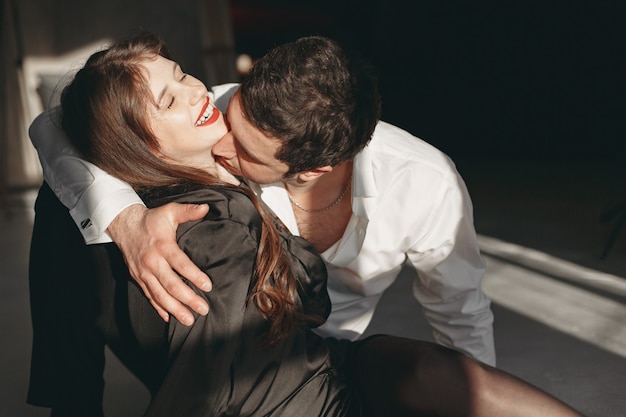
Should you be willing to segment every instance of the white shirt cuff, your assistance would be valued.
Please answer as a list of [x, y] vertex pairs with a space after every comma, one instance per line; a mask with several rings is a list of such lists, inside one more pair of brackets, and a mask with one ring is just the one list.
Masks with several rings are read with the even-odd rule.
[[145, 205], [139, 197], [131, 188], [117, 189], [104, 195], [100, 191], [109, 187], [102, 186], [102, 182], [106, 182], [110, 181], [119, 182], [118, 179], [106, 177], [97, 182], [98, 188], [95, 183], [85, 190], [75, 207], [70, 210], [71, 215], [79, 229], [84, 239], [87, 244], [106, 243], [113, 241], [106, 231], [106, 230], [115, 217], [125, 209], [130, 206], [136, 204]]

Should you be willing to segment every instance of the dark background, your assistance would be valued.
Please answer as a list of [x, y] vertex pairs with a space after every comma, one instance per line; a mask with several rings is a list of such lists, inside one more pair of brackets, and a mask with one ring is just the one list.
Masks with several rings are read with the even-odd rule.
[[329, 35], [342, 41], [345, 46], [358, 49], [375, 67], [378, 73], [383, 104], [383, 119], [405, 128], [455, 157], [471, 156], [553, 158], [600, 158], [609, 162], [623, 161], [625, 149], [623, 116], [626, 24], [626, 3], [618, 1], [435, 1], [301, 1], [296, 3], [284, 1], [240, 1], [231, 1], [236, 50], [260, 57], [272, 45], [314, 32]]

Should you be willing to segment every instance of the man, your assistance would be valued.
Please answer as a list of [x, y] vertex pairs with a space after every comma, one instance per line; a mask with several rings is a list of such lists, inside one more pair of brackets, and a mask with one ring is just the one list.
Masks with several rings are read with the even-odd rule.
[[[383, 291], [392, 284], [406, 260], [416, 268], [414, 295], [421, 304], [438, 343], [456, 348], [488, 364], [495, 364], [492, 323], [489, 301], [479, 286], [485, 269], [475, 238], [471, 204], [465, 185], [449, 159], [438, 150], [398, 128], [379, 121], [379, 101], [375, 82], [358, 62], [347, 58], [338, 46], [319, 37], [278, 47], [257, 63], [229, 102], [227, 115], [232, 131], [214, 147], [214, 153], [226, 166], [252, 181], [252, 185], [291, 231], [311, 241], [325, 258], [329, 272], [329, 291], [334, 307], [328, 322], [319, 329], [322, 335], [356, 339], [366, 330]], [[204, 216], [207, 207], [166, 206], [155, 210], [146, 210], [130, 188], [81, 161], [77, 154], [50, 138], [50, 119], [39, 117], [29, 132], [39, 151], [47, 182], [70, 211], [88, 244], [108, 240], [105, 229], [123, 252], [131, 273], [164, 319], [171, 313], [184, 324], [193, 319], [184, 304], [203, 315], [208, 309], [179, 278], [177, 272], [202, 289], [210, 289], [210, 281], [198, 271], [178, 248], [174, 239], [177, 224]], [[218, 106], [226, 101], [237, 86], [223, 86], [214, 89]]]

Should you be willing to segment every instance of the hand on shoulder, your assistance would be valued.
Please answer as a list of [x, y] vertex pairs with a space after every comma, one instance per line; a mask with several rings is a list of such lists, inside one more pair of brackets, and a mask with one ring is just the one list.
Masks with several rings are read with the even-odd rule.
[[122, 252], [132, 277], [142, 289], [145, 295], [164, 321], [169, 321], [170, 314], [183, 324], [188, 325], [193, 324], [193, 316], [187, 307], [202, 315], [206, 315], [208, 311], [208, 304], [181, 280], [180, 275], [204, 291], [211, 291], [211, 281], [187, 256], [179, 247], [176, 241], [176, 231], [179, 224], [200, 219], [206, 215], [209, 209], [208, 205], [170, 203], [150, 210], [142, 205], [133, 205], [128, 207], [117, 216], [106, 230]]

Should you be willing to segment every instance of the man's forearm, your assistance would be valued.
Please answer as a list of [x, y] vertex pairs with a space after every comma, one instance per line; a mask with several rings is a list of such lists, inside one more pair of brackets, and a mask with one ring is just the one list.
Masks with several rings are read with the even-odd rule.
[[[427, 318], [434, 331], [435, 339], [440, 343], [460, 350], [490, 365], [495, 365], [495, 350], [493, 336], [493, 316], [490, 306], [490, 300], [483, 291], [481, 285], [485, 270], [485, 263], [472, 239], [460, 239], [464, 244], [457, 242], [451, 249], [445, 249], [445, 245], [438, 249], [443, 253], [437, 255], [442, 259], [436, 266], [428, 268], [423, 267], [424, 258], [412, 253], [408, 255], [417, 271], [417, 278], [414, 288], [414, 295], [423, 307]], [[430, 255], [437, 256], [436, 250]]]
[[112, 237], [108, 232], [113, 221], [122, 213], [130, 207], [145, 207], [143, 202], [132, 188], [119, 185], [120, 181], [113, 177], [108, 176], [99, 178], [85, 190], [78, 200], [76, 205], [69, 211], [80, 230], [87, 244], [111, 242]]

